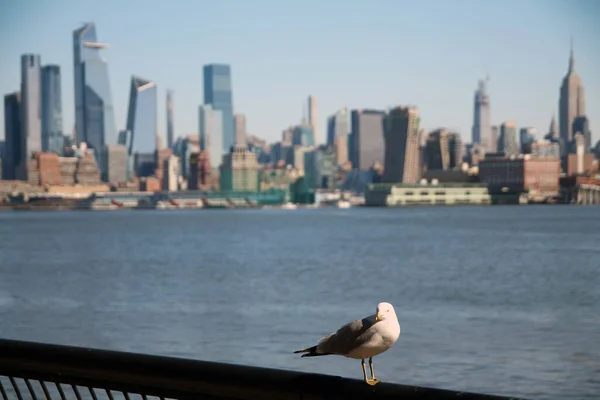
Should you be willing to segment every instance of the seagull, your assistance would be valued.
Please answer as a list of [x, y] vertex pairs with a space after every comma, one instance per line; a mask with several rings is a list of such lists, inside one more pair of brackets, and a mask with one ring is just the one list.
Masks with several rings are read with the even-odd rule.
[[[330, 355], [339, 355], [354, 359], [361, 359], [364, 381], [369, 385], [373, 386], [381, 381], [375, 378], [373, 366], [373, 357], [387, 351], [396, 342], [400, 335], [400, 325], [393, 306], [389, 303], [383, 302], [377, 305], [376, 312], [370, 316], [347, 323], [335, 332], [319, 340], [318, 344], [304, 349], [295, 351], [294, 354], [302, 353], [302, 357], [312, 357]], [[369, 359], [371, 378], [367, 377], [365, 358]]]

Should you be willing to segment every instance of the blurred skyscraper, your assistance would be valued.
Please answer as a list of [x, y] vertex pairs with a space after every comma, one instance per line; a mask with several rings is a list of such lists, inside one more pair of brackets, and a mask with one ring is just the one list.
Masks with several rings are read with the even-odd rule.
[[155, 83], [136, 76], [132, 76], [130, 90], [129, 107], [127, 121], [127, 128], [131, 133], [130, 146], [128, 150], [128, 155], [139, 154], [153, 154], [157, 149], [157, 135], [158, 131], [157, 122], [157, 91]]
[[350, 133], [351, 130], [350, 125], [350, 114], [347, 108], [342, 108], [328, 118], [327, 125], [327, 145], [334, 146], [336, 136], [344, 136]]
[[503, 152], [505, 156], [511, 156], [519, 154], [519, 150], [517, 142], [517, 129], [516, 125], [514, 121], [507, 121], [502, 123], [500, 127], [500, 134], [498, 142], [498, 152]]
[[117, 144], [117, 137], [111, 91], [110, 87], [107, 61], [100, 54], [100, 50], [107, 47], [107, 44], [97, 42], [96, 31], [94, 23], [88, 23], [73, 32], [74, 68], [75, 114], [76, 135], [79, 143], [84, 142], [98, 151], [108, 144]]
[[428, 135], [426, 146], [427, 170], [453, 170], [458, 169], [462, 166], [463, 152], [463, 148], [460, 136], [456, 133], [451, 133], [444, 129], [437, 129]]
[[42, 87], [41, 91], [42, 95], [41, 103], [42, 107], [42, 150], [45, 152], [53, 152], [62, 155], [64, 142], [63, 135], [62, 105], [61, 92], [61, 80], [60, 67], [57, 65], [47, 65], [42, 68], [42, 75], [41, 77]]
[[[214, 110], [219, 110], [222, 112], [223, 124], [223, 152], [228, 153], [231, 147], [233, 147], [235, 140], [235, 131], [233, 115], [233, 104], [231, 78], [231, 69], [229, 65], [221, 64], [210, 64], [204, 66], [203, 72], [204, 76], [204, 105], [211, 105]], [[211, 163], [214, 157], [210, 154]]]
[[21, 118], [20, 147], [21, 155], [19, 161], [16, 167], [16, 179], [27, 180], [28, 176], [27, 171], [27, 161], [33, 153], [42, 151], [41, 99], [41, 64], [39, 55], [26, 54], [21, 57]]
[[294, 127], [293, 128], [292, 145], [307, 146], [315, 146], [314, 133], [310, 125], [299, 125]]
[[318, 121], [318, 102], [316, 96], [310, 95], [308, 98], [308, 122], [311, 127], [313, 131], [313, 137], [314, 143], [316, 146], [319, 142]]
[[520, 148], [520, 153], [525, 154], [531, 154], [531, 147], [532, 143], [536, 140], [536, 136], [537, 130], [532, 127], [524, 127], [519, 130]]
[[173, 92], [170, 90], [167, 91], [166, 109], [167, 131], [167, 148], [172, 149], [174, 142], [174, 128], [173, 123], [174, 125], [173, 116]]
[[575, 118], [573, 122], [572, 131], [573, 135], [579, 133], [583, 136], [585, 152], [589, 152], [591, 148], [591, 134], [589, 126], [589, 122], [586, 115], [580, 115]]
[[352, 168], [363, 171], [367, 171], [377, 163], [383, 164], [384, 160], [385, 149], [383, 125], [383, 119], [386, 112], [375, 110], [353, 110], [351, 113], [351, 133], [349, 136], [349, 158], [352, 164]]
[[223, 125], [223, 115], [221, 110], [216, 110], [210, 105], [201, 105], [199, 108], [199, 123], [200, 149], [208, 152], [210, 164], [211, 168], [218, 168], [225, 153], [223, 143], [224, 138]]
[[2, 178], [10, 180], [16, 179], [16, 166], [21, 163], [21, 159], [24, 155], [21, 149], [21, 97], [20, 92], [15, 92], [4, 96], [5, 138], [5, 154], [2, 160]]
[[474, 98], [474, 119], [472, 131], [472, 143], [478, 143], [482, 145], [486, 151], [490, 151], [492, 146], [490, 145], [491, 137], [490, 105], [490, 101], [486, 89], [487, 77], [485, 80], [480, 80]]
[[327, 145], [333, 147], [336, 159], [337, 166], [348, 161], [348, 136], [350, 132], [350, 114], [347, 108], [342, 108], [333, 115], [328, 118], [327, 127]]
[[490, 133], [491, 132], [488, 148], [484, 149], [485, 152], [494, 153], [496, 153], [498, 150], [499, 126], [495, 125], [491, 127]]
[[548, 140], [553, 140], [558, 141], [559, 137], [560, 137], [559, 134], [555, 116], [553, 114], [549, 128], [549, 130], [545, 137]]
[[418, 110], [413, 107], [396, 107], [389, 111], [384, 120], [385, 156], [384, 170], [382, 181], [389, 183], [415, 183], [420, 179], [421, 173], [419, 166], [419, 134], [420, 116]]
[[235, 122], [235, 145], [241, 147], [246, 147], [247, 145], [246, 134], [247, 136], [246, 120], [246, 116], [243, 114], [235, 114], [234, 118]]
[[573, 46], [571, 45], [568, 72], [564, 78], [560, 89], [559, 110], [559, 119], [560, 137], [564, 145], [568, 146], [573, 139], [573, 123], [576, 117], [585, 114], [585, 105], [584, 90], [581, 77], [575, 72]]

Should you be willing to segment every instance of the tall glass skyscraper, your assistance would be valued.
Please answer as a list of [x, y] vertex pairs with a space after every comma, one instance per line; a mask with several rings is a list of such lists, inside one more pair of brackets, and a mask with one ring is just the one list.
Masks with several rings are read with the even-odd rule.
[[109, 82], [108, 66], [107, 62], [100, 54], [100, 50], [107, 47], [107, 44], [97, 42], [96, 31], [94, 23], [88, 23], [73, 32], [74, 68], [75, 114], [75, 124], [77, 143], [86, 142], [88, 146], [94, 148], [98, 152], [107, 144], [117, 144], [117, 137], [111, 92]]
[[127, 120], [127, 130], [131, 133], [128, 151], [128, 155], [141, 154], [153, 154], [157, 148], [157, 89], [155, 83], [135, 76], [133, 76], [131, 82], [129, 105]]
[[56, 65], [47, 65], [42, 68], [42, 74], [41, 78], [42, 82], [42, 150], [45, 152], [51, 152], [61, 154], [63, 146], [63, 126], [62, 115], [61, 86], [60, 67]]
[[218, 168], [222, 161], [223, 154], [226, 153], [223, 143], [223, 114], [221, 110], [216, 110], [210, 105], [201, 105], [199, 108], [199, 119], [200, 149], [203, 150], [208, 151], [211, 168]]
[[27, 160], [33, 153], [42, 151], [41, 107], [41, 64], [39, 55], [26, 54], [21, 57], [21, 137], [21, 158], [20, 162], [17, 166], [17, 179], [27, 180]]
[[204, 104], [211, 104], [213, 109], [222, 111], [223, 120], [223, 148], [224, 152], [228, 152], [235, 142], [235, 130], [233, 114], [232, 86], [231, 83], [231, 70], [229, 65], [219, 64], [204, 65], [203, 73], [204, 77]]

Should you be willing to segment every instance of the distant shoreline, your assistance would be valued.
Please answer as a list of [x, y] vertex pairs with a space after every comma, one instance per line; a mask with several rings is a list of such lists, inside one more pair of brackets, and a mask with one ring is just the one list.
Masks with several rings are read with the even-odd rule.
[[[15, 206], [7, 205], [0, 205], [0, 212], [51, 211], [114, 211], [137, 210], [172, 211], [177, 211], [194, 210], [198, 211], [207, 210], [242, 210], [246, 209], [277, 210], [312, 209], [316, 209], [329, 208], [338, 209], [338, 207], [326, 205], [321, 206], [300, 204], [293, 208], [288, 208], [284, 206], [274, 206], [270, 205], [249, 207], [204, 207], [192, 208], [194, 207], [182, 208], [132, 207], [108, 208], [94, 208], [63, 206], [27, 206], [19, 205]], [[439, 205], [417, 204], [401, 206], [376, 206], [356, 205], [349, 208], [387, 208], [391, 209], [412, 208], [428, 208], [430, 207], [441, 208], [445, 207], [450, 208], [473, 206], [481, 207], [488, 206], [493, 206], [544, 205], [576, 205], [578, 204], [556, 203], [552, 204], [544, 203], [514, 204], [516, 203], [506, 203], [502, 204], [455, 204]]]

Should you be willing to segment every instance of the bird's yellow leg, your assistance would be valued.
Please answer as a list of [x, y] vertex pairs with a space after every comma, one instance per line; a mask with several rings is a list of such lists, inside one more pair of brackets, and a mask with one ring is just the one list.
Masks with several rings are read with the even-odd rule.
[[367, 383], [369, 383], [369, 379], [367, 377], [366, 368], [366, 364], [364, 359], [362, 359], [361, 362], [361, 364], [363, 372], [364, 381]]
[[373, 382], [368, 384], [373, 385], [374, 385], [380, 382], [380, 380], [376, 379], [374, 374], [373, 361], [372, 357], [370, 357], [369, 360], [369, 364], [371, 375], [370, 383], [371, 382]]

